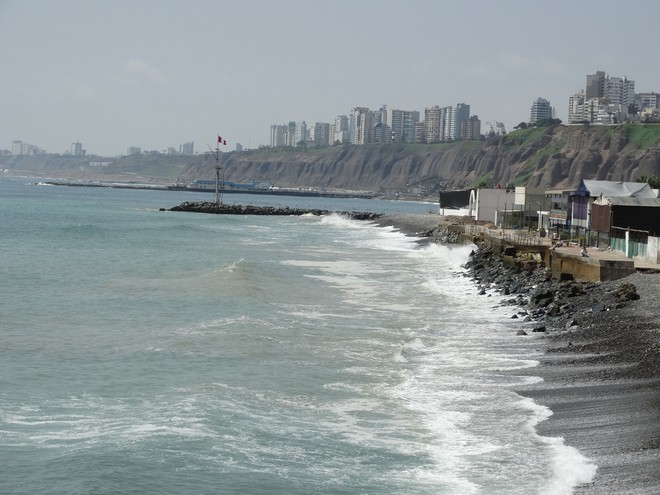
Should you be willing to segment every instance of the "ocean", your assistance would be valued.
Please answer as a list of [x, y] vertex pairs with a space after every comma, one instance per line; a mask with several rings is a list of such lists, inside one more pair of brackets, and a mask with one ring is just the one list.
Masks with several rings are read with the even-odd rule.
[[[538, 436], [534, 427], [551, 412], [514, 392], [537, 379], [527, 369], [537, 364], [535, 347], [516, 338], [510, 310], [500, 308], [498, 296], [482, 297], [462, 269], [472, 246], [421, 245], [397, 231], [337, 215], [290, 217], [227, 216], [161, 211], [185, 201], [212, 200], [212, 195], [201, 193], [37, 185], [38, 180], [0, 177], [0, 494], [571, 494], [574, 486], [594, 475], [591, 463], [561, 439]], [[437, 213], [437, 205], [395, 201], [278, 197], [225, 194], [225, 202], [393, 213]]]

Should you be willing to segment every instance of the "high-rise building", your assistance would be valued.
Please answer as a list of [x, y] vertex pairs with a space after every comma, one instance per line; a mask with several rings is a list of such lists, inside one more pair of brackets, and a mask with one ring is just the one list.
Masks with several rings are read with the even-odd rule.
[[388, 125], [389, 125], [387, 112], [387, 106], [383, 105], [379, 110], [375, 112], [375, 124], [382, 123]]
[[630, 105], [634, 104], [635, 100], [635, 82], [630, 80], [625, 76], [621, 77], [607, 77], [605, 84], [605, 93], [604, 97], [609, 100], [609, 103], [620, 105], [626, 108]]
[[461, 132], [464, 127], [463, 123], [467, 121], [470, 115], [470, 105], [463, 103], [459, 103], [454, 107], [452, 108], [451, 117], [449, 120], [449, 138], [447, 141], [463, 140], [463, 136]]
[[588, 99], [604, 97], [605, 91], [605, 80], [607, 76], [604, 71], [598, 71], [594, 74], [586, 76], [586, 91], [585, 98]]
[[425, 116], [424, 120], [425, 128], [425, 139], [427, 143], [436, 143], [441, 141], [440, 126], [440, 119], [441, 111], [440, 106], [436, 105], [434, 106], [425, 108]]
[[415, 124], [414, 137], [414, 143], [423, 143], [427, 142], [426, 135], [426, 129], [425, 122], [418, 122]]
[[533, 124], [543, 120], [547, 120], [553, 118], [553, 109], [549, 101], [540, 97], [534, 101], [531, 107], [530, 118], [530, 123]]
[[71, 151], [72, 155], [77, 156], [82, 156], [85, 154], [85, 150], [83, 150], [82, 145], [80, 142], [76, 142], [71, 144]]
[[477, 115], [473, 115], [468, 118], [463, 124], [462, 136], [464, 140], [477, 140], [481, 139], [481, 122]]
[[127, 155], [131, 156], [134, 155], [138, 155], [142, 153], [141, 147], [131, 146], [127, 148]]
[[279, 125], [275, 124], [271, 125], [270, 138], [270, 147], [282, 147], [287, 145], [287, 141], [288, 125]]
[[295, 142], [296, 132], [296, 122], [292, 121], [291, 120], [288, 124], [287, 129], [286, 145], [292, 147], [296, 146], [296, 140]]
[[317, 122], [314, 127], [314, 145], [320, 147], [324, 147], [330, 145], [330, 123], [325, 123]]
[[[349, 142], [353, 144], [364, 144], [371, 141], [368, 140], [369, 136], [369, 131], [365, 126], [369, 124], [370, 120], [373, 126], [374, 119], [373, 112], [370, 112], [367, 107], [354, 107], [349, 114]], [[367, 117], [371, 113], [371, 118]]]
[[333, 143], [341, 143], [341, 144], [349, 142], [349, 119], [346, 115], [336, 116], [334, 127], [334, 134]]
[[594, 98], [606, 98], [608, 102], [626, 107], [634, 103], [635, 93], [635, 83], [625, 76], [621, 77], [613, 77], [603, 71], [598, 71], [594, 74], [586, 76], [586, 84], [585, 99], [588, 100]]
[[646, 109], [655, 109], [660, 108], [660, 94], [653, 92], [648, 93], [640, 93], [636, 94], [635, 103], [639, 111]]
[[381, 121], [375, 124], [374, 129], [374, 143], [390, 143], [392, 138], [391, 137], [391, 129], [388, 125]]
[[179, 148], [179, 152], [181, 155], [190, 156], [194, 155], [194, 142], [190, 141], [192, 142], [187, 142], [180, 145]]
[[387, 121], [392, 131], [392, 142], [401, 143], [413, 143], [415, 136], [415, 125], [419, 120], [419, 111], [387, 110]]
[[586, 94], [585, 90], [581, 90], [580, 92], [576, 93], [569, 97], [568, 122], [570, 124], [574, 124], [581, 123], [587, 120], [585, 116], [585, 108]]
[[294, 146], [299, 146], [301, 143], [306, 144], [309, 138], [308, 134], [307, 125], [305, 121], [295, 122], [295, 127]]

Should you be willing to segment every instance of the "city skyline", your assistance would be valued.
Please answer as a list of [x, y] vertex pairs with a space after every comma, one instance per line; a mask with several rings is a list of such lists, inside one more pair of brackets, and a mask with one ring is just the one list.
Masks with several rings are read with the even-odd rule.
[[[585, 87], [585, 76], [600, 70], [635, 80], [638, 92], [654, 91], [659, 85], [657, 71], [642, 52], [629, 45], [655, 29], [653, 16], [642, 16], [605, 34], [600, 27], [611, 25], [615, 2], [587, 0], [577, 3], [558, 0], [540, 8], [521, 0], [493, 3], [414, 1], [404, 6], [391, 1], [355, 3], [339, 0], [331, 7], [295, 0], [279, 2], [249, 1], [238, 3], [195, 0], [184, 4], [164, 5], [156, 1], [99, 3], [74, 0], [54, 3], [44, 0], [0, 1], [0, 40], [5, 68], [0, 74], [0, 148], [8, 148], [15, 139], [34, 144], [50, 152], [63, 153], [80, 141], [89, 154], [105, 156], [124, 155], [129, 146], [160, 151], [192, 141], [199, 153], [220, 133], [227, 138], [229, 152], [238, 142], [248, 149], [270, 144], [270, 124], [290, 121], [329, 122], [359, 105], [419, 111], [435, 105], [444, 106], [466, 101], [483, 122], [502, 121], [508, 130], [529, 119], [531, 103], [540, 97], [550, 101], [562, 121], [567, 122], [568, 98]], [[633, 3], [635, 11], [657, 11], [656, 2], [640, 0]]]

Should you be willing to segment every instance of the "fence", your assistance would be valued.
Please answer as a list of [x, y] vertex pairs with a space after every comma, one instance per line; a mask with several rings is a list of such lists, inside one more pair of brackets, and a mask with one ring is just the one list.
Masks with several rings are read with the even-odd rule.
[[627, 258], [645, 257], [647, 253], [649, 232], [640, 230], [619, 228], [620, 227], [612, 227], [612, 231], [610, 239], [610, 246], [612, 250], [622, 252]]
[[487, 227], [475, 225], [465, 225], [465, 233], [473, 236], [486, 235], [493, 237], [500, 237], [505, 240], [518, 245], [540, 245], [545, 242], [536, 234], [526, 233], [517, 233], [514, 231], [510, 231], [499, 229], [490, 229]]

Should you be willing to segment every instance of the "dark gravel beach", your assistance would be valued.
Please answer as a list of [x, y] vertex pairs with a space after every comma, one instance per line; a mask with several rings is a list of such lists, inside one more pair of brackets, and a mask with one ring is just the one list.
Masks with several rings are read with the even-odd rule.
[[[480, 255], [478, 250], [466, 266], [466, 275], [472, 276], [482, 289], [483, 298], [491, 295], [490, 304], [510, 306], [512, 317], [512, 332], [519, 333], [520, 344], [541, 351], [540, 365], [528, 371], [530, 375], [542, 377], [543, 382], [518, 391], [520, 395], [532, 398], [552, 411], [552, 416], [536, 427], [540, 435], [560, 438], [598, 466], [593, 482], [575, 488], [575, 494], [660, 494], [660, 273], [637, 273], [616, 281], [594, 283], [577, 281], [559, 282], [551, 279], [543, 266], [525, 270], [504, 268], [498, 256]], [[389, 225], [409, 235], [421, 236], [433, 242], [446, 242], [446, 226], [456, 221], [435, 215], [386, 216], [376, 221], [380, 225]]]

